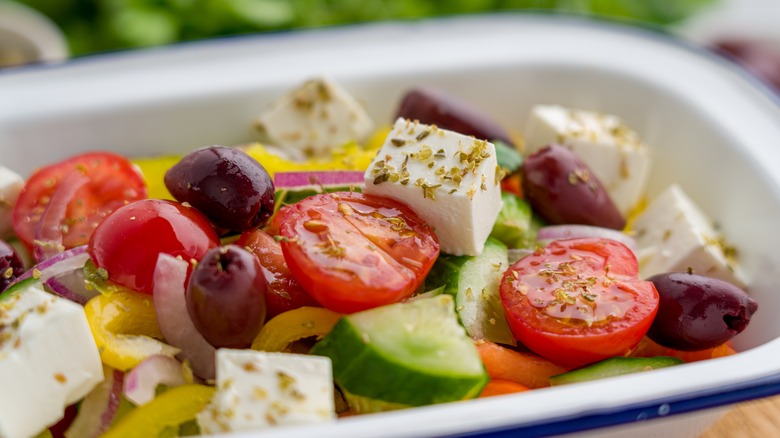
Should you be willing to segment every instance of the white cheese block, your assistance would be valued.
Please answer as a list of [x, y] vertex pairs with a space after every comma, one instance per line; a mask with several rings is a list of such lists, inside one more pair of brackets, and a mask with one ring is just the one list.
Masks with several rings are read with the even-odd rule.
[[197, 420], [202, 432], [208, 434], [254, 430], [274, 426], [317, 423], [335, 420], [334, 391], [331, 360], [325, 357], [279, 353], [272, 353], [244, 350], [220, 349], [217, 353], [217, 392], [209, 405], [198, 415]]
[[256, 127], [270, 143], [290, 151], [292, 156], [321, 157], [328, 155], [332, 149], [351, 141], [361, 142], [372, 133], [374, 124], [360, 103], [341, 87], [327, 79], [319, 78], [308, 81], [298, 88], [274, 101], [257, 119]]
[[672, 185], [653, 201], [635, 220], [632, 227], [638, 246], [638, 256], [640, 267], [640, 275], [644, 278], [657, 274], [671, 272], [686, 272], [691, 269], [697, 274], [716, 278], [730, 282], [742, 288], [745, 284], [744, 276], [733, 261], [733, 251], [714, 230], [710, 221], [678, 185]]
[[0, 165], [0, 238], [6, 238], [12, 233], [12, 211], [19, 194], [24, 186], [24, 182], [21, 176]]
[[39, 282], [0, 302], [0, 437], [10, 438], [34, 436], [56, 422], [62, 417], [65, 408], [81, 399], [103, 380], [103, 370], [97, 347], [91, 333], [82, 306], [45, 292]]
[[449, 254], [474, 256], [480, 254], [502, 206], [500, 184], [501, 176], [493, 144], [451, 131], [398, 118], [377, 155], [365, 174], [364, 193], [388, 197], [407, 205], [433, 228], [440, 242], [441, 251]]
[[649, 150], [641, 141], [637, 133], [617, 117], [595, 112], [573, 110], [553, 105], [540, 105], [533, 108], [524, 133], [526, 153], [530, 154], [549, 144], [554, 143], [570, 148], [590, 169], [602, 183], [619, 211], [625, 216], [635, 207], [643, 194], [651, 163]]

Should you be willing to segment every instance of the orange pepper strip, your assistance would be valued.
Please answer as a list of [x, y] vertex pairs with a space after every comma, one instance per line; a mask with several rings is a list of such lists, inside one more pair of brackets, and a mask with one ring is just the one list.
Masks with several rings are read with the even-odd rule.
[[512, 381], [500, 379], [491, 379], [485, 387], [479, 397], [480, 398], [523, 392], [530, 390], [529, 388]]
[[251, 348], [258, 351], [281, 352], [286, 350], [292, 343], [305, 338], [314, 337], [320, 339], [327, 335], [342, 315], [323, 308], [307, 307], [303, 307], [285, 312], [276, 316], [266, 323], [253, 342]]
[[693, 362], [728, 356], [737, 353], [728, 343], [725, 343], [713, 348], [697, 351], [681, 351], [662, 346], [656, 343], [647, 337], [643, 337], [638, 346], [631, 356], [636, 357], [645, 357], [668, 356], [676, 357], [688, 363]]
[[568, 369], [555, 364], [535, 354], [519, 352], [488, 341], [477, 341], [475, 345], [491, 379], [499, 379], [511, 381], [532, 389], [550, 386], [549, 377], [566, 372]]

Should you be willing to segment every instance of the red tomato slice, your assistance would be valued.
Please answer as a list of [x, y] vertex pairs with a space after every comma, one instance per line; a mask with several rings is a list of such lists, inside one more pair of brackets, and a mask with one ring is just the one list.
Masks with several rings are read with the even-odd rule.
[[312, 196], [280, 211], [274, 221], [284, 239], [281, 244], [285, 259], [291, 272], [308, 293], [327, 308], [340, 313], [350, 313], [400, 301], [409, 296], [420, 286], [439, 253], [439, 242], [432, 229], [407, 207], [390, 199], [358, 193], [331, 193]]
[[200, 261], [208, 250], [219, 245], [219, 238], [206, 217], [196, 209], [175, 202], [156, 199], [147, 199], [132, 203], [118, 209], [107, 217], [95, 230], [89, 243], [88, 250], [90, 257], [97, 267], [105, 269], [110, 280], [124, 287], [143, 293], [152, 294], [154, 289], [153, 277], [159, 254], [164, 253], [190, 261]]
[[306, 292], [297, 281], [288, 268], [280, 245], [272, 236], [261, 230], [256, 230], [243, 233], [236, 244], [253, 252], [258, 258], [268, 284], [268, 288], [265, 295], [267, 311], [266, 319], [269, 320], [275, 316], [284, 312], [306, 306], [313, 307], [323, 307]]
[[500, 293], [510, 327], [516, 339], [538, 354], [560, 365], [574, 367], [629, 353], [639, 342], [649, 328], [657, 311], [659, 298], [653, 284], [639, 279], [637, 261], [631, 250], [619, 242], [596, 238], [582, 238], [555, 241], [511, 266], [503, 276], [500, 286]]
[[[13, 224], [16, 234], [28, 248], [33, 248], [37, 228], [55, 192], [61, 195], [66, 192], [69, 199], [60, 199], [67, 207], [57, 209], [56, 217], [46, 219], [50, 224], [59, 222], [64, 248], [70, 248], [86, 244], [98, 223], [110, 213], [127, 203], [147, 197], [146, 185], [142, 176], [126, 158], [112, 153], [101, 152], [83, 154], [37, 170], [27, 181], [15, 205], [13, 213]], [[87, 178], [87, 181], [72, 193], [65, 190], [58, 191], [61, 181], [76, 171]]]

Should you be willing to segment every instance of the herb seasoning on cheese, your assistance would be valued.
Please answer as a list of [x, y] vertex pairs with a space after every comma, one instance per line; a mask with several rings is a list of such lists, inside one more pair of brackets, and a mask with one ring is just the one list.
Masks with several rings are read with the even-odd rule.
[[396, 122], [374, 161], [365, 174], [365, 193], [388, 197], [406, 204], [434, 228], [440, 242], [442, 251], [453, 255], [477, 255], [481, 253], [492, 226], [501, 208], [500, 180], [494, 144], [454, 132], [400, 118]]

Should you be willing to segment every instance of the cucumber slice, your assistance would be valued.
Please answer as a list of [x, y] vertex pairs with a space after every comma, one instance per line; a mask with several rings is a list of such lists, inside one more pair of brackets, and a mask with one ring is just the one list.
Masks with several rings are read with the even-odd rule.
[[516, 341], [508, 326], [498, 290], [501, 277], [508, 267], [507, 248], [500, 241], [490, 238], [486, 242], [483, 252], [478, 256], [462, 256], [440, 255], [426, 281], [427, 286], [432, 287], [444, 285], [444, 293], [454, 296], [456, 312], [468, 335], [477, 340], [485, 339], [496, 343], [516, 345]]
[[406, 300], [408, 302], [417, 300], [421, 299], [425, 299], [440, 295], [445, 292], [445, 286], [442, 285], [431, 290], [421, 293], [414, 295]]
[[537, 232], [540, 227], [540, 222], [533, 214], [530, 204], [523, 199], [511, 193], [506, 192], [502, 192], [501, 196], [503, 205], [490, 233], [490, 237], [497, 239], [506, 245], [510, 248], [526, 248], [530, 249], [534, 247]]
[[493, 140], [492, 142], [495, 147], [497, 162], [500, 167], [511, 173], [517, 171], [522, 166], [523, 160], [523, 156], [519, 153], [515, 147], [500, 140]]
[[17, 292], [25, 290], [29, 287], [34, 283], [40, 281], [36, 278], [32, 277], [27, 278], [11, 285], [6, 289], [0, 293], [0, 302], [10, 297]]
[[[404, 406], [417, 406], [461, 400], [478, 396], [488, 379], [483, 365], [472, 341], [457, 322], [452, 297], [447, 294], [434, 297], [380, 307], [346, 316], [337, 323], [329, 334], [314, 346], [310, 353], [330, 357], [333, 365], [334, 380], [346, 393], [367, 399], [388, 403], [393, 408]], [[353, 409], [380, 410], [386, 409], [370, 403], [371, 407], [354, 405]]]
[[304, 186], [293, 188], [281, 188], [275, 190], [275, 204], [274, 213], [282, 206], [296, 203], [303, 199], [317, 194], [337, 192], [361, 192], [362, 186], [354, 184], [350, 185], [339, 184], [337, 185], [318, 185]]
[[677, 357], [661, 356], [650, 358], [613, 357], [582, 368], [565, 373], [550, 377], [550, 384], [554, 386], [600, 379], [622, 375], [636, 373], [682, 364], [685, 362]]
[[384, 412], [409, 408], [413, 406], [403, 404], [395, 403], [378, 400], [352, 394], [342, 389], [342, 394], [343, 394], [347, 404], [352, 411], [361, 414]]

